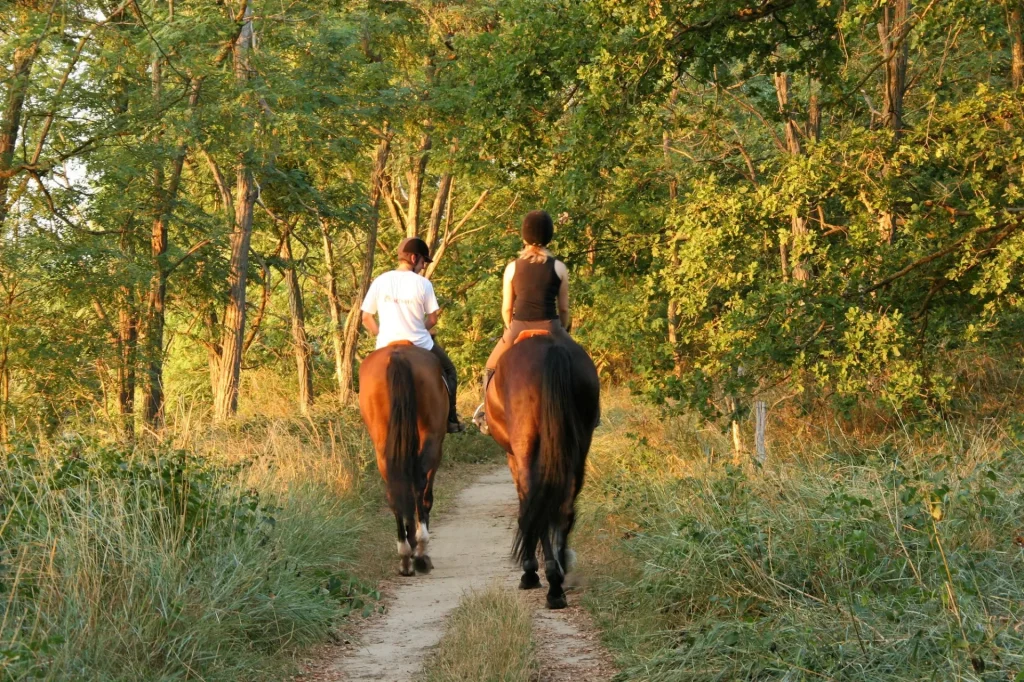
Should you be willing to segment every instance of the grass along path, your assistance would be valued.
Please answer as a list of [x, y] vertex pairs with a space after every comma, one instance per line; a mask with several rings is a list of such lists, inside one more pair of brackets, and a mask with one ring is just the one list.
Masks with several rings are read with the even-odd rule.
[[706, 682], [743, 679], [802, 681], [816, 680], [902, 682], [939, 679], [978, 682], [1024, 679], [1024, 542], [1019, 540], [1024, 509], [1024, 459], [1019, 432], [1009, 427], [1005, 436], [983, 428], [909, 431], [898, 436], [825, 432], [814, 422], [776, 414], [770, 426], [769, 459], [765, 468], [729, 465], [727, 437], [692, 418], [671, 418], [611, 391], [591, 454], [577, 541], [583, 570], [594, 578], [584, 598], [623, 670], [621, 679], [661, 682]]

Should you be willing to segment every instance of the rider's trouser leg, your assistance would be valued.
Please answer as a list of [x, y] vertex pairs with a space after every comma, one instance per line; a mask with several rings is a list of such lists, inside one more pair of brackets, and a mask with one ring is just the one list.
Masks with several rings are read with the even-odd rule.
[[442, 373], [449, 390], [449, 396], [450, 408], [448, 422], [458, 422], [458, 418], [456, 409], [458, 380], [455, 366], [442, 347], [435, 341], [431, 351], [438, 359], [441, 365]]

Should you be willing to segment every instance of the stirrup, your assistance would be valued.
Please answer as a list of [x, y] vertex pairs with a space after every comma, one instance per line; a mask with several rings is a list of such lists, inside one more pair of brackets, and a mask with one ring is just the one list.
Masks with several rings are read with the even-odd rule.
[[486, 420], [485, 407], [485, 403], [481, 403], [472, 416], [472, 422], [477, 426], [481, 433], [489, 436], [489, 429]]

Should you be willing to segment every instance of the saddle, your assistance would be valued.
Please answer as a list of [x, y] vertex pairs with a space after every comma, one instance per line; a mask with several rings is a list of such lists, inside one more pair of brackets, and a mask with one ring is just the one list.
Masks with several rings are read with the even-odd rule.
[[535, 329], [533, 330], [525, 330], [521, 331], [513, 342], [513, 345], [517, 344], [522, 341], [539, 336], [550, 336], [551, 332], [545, 329]]
[[[387, 344], [387, 347], [411, 347], [415, 345], [411, 341], [402, 339], [404, 340], [397, 340]], [[442, 373], [442, 383], [447, 393], [450, 395], [452, 391], [452, 388], [444, 378]]]

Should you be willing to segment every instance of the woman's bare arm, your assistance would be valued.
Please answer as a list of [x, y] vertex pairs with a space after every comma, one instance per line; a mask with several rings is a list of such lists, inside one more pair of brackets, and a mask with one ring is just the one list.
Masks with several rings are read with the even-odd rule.
[[503, 279], [502, 316], [506, 328], [511, 325], [515, 294], [512, 283], [515, 273], [515, 262], [513, 261], [506, 266]]
[[568, 331], [571, 327], [571, 320], [569, 306], [569, 273], [567, 267], [560, 261], [556, 261], [555, 266], [556, 274], [560, 277], [561, 281], [558, 296], [558, 312], [559, 318], [564, 328]]

